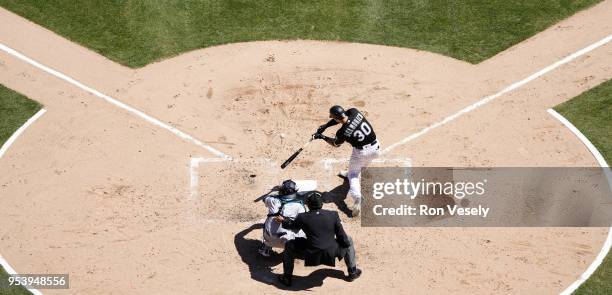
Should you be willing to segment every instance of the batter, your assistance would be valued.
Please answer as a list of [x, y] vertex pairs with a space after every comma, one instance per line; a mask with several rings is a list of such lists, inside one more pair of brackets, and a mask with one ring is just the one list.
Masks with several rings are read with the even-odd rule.
[[[360, 179], [361, 169], [368, 166], [372, 161], [380, 155], [380, 146], [372, 126], [361, 112], [355, 108], [351, 108], [345, 111], [341, 106], [335, 105], [330, 108], [329, 113], [331, 120], [325, 124], [319, 127], [313, 137], [315, 139], [322, 139], [332, 146], [338, 147], [347, 141], [353, 148], [349, 163], [349, 167], [347, 175], [350, 187], [349, 192], [354, 202], [352, 210], [352, 216], [355, 217], [359, 215], [361, 210], [361, 201], [362, 197], [361, 192]], [[339, 124], [343, 124], [336, 132], [336, 137], [328, 137], [322, 134], [328, 128]]]

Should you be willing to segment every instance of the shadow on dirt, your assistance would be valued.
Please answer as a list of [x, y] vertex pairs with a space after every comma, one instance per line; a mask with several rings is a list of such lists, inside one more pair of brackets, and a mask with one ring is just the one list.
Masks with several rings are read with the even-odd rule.
[[322, 192], [323, 199], [324, 203], [334, 203], [337, 207], [337, 209], [349, 217], [352, 217], [352, 210], [347, 206], [346, 201], [347, 195], [349, 191], [349, 183], [348, 178], [344, 177], [340, 177], [344, 182], [338, 186], [327, 192]]
[[345, 280], [345, 276], [344, 272], [334, 269], [318, 269], [314, 271], [307, 276], [298, 276], [294, 275], [293, 279], [293, 283], [291, 287], [286, 287], [278, 282], [276, 274], [272, 272], [272, 267], [279, 266], [278, 274], [282, 272], [282, 254], [274, 253], [268, 258], [260, 256], [257, 251], [261, 244], [261, 240], [245, 238], [250, 232], [256, 230], [261, 231], [263, 224], [255, 224], [236, 234], [234, 238], [234, 242], [236, 249], [242, 260], [248, 266], [252, 280], [275, 286], [280, 289], [291, 291], [301, 291], [308, 290], [314, 287], [319, 287], [323, 285], [323, 281], [328, 277]]

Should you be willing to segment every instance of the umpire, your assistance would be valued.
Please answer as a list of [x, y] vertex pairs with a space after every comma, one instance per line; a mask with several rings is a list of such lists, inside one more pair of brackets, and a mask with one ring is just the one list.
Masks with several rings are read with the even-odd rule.
[[339, 216], [337, 212], [322, 209], [323, 202], [321, 194], [317, 192], [312, 192], [306, 198], [306, 203], [309, 209], [308, 212], [298, 214], [295, 220], [287, 219], [283, 219], [282, 216], [277, 217], [279, 221], [283, 221], [283, 227], [297, 230], [302, 229], [306, 235], [306, 238], [297, 238], [286, 243], [283, 255], [283, 269], [284, 273], [278, 277], [279, 281], [286, 286], [291, 286], [295, 258], [303, 258], [305, 261], [305, 266], [316, 266], [320, 265], [335, 266], [335, 258], [342, 260], [344, 257], [348, 272], [348, 281], [352, 281], [356, 279], [361, 275], [362, 271], [356, 267], [356, 261], [354, 245], [352, 240], [345, 232], [342, 226]]

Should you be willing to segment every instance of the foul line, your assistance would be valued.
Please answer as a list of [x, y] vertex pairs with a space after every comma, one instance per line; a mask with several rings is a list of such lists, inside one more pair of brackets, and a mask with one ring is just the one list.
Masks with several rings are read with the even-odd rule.
[[[611, 189], [612, 189], [612, 173], [610, 170], [609, 166], [601, 154], [582, 132], [581, 132], [570, 122], [568, 120], [553, 109], [548, 109], [548, 113], [560, 121], [564, 125], [585, 145], [595, 158], [600, 166], [603, 168], [607, 178]], [[609, 252], [612, 247], [612, 227], [610, 227], [607, 238], [600, 252], [595, 259], [581, 276], [561, 293], [561, 295], [570, 295], [592, 275], [601, 264]]]
[[512, 91], [536, 79], [560, 66], [569, 62], [584, 54], [589, 52], [607, 43], [612, 40], [612, 35], [608, 35], [608, 36], [574, 53], [546, 67], [522, 80], [508, 86], [497, 93], [483, 98], [472, 104], [462, 109], [456, 113], [445, 118], [441, 121], [435, 123], [423, 129], [422, 130], [407, 137], [398, 142], [391, 145], [382, 151], [383, 154], [389, 152], [393, 149], [399, 146], [407, 143], [427, 133], [432, 130], [451, 122], [463, 115], [472, 111], [507, 93]]
[[[45, 113], [46, 111], [45, 109], [41, 109], [34, 115], [30, 118], [19, 128], [14, 132], [8, 140], [4, 143], [0, 149], [0, 159], [5, 154], [8, 149], [25, 130]], [[0, 264], [5, 270], [9, 274], [14, 274], [12, 275], [18, 274], [0, 254]], [[36, 289], [27, 289], [35, 295], [42, 295], [42, 293]]]
[[56, 70], [50, 68], [5, 45], [0, 42], [0, 50], [4, 51], [9, 54], [31, 65], [71, 84], [83, 90], [103, 99], [112, 104], [129, 112], [134, 114], [143, 119], [176, 135], [181, 138], [207, 150], [217, 156], [226, 159], [231, 159], [231, 157], [219, 151], [188, 134], [157, 119], [114, 98], [104, 94], [99, 91], [85, 85], [71, 77], [64, 74]]

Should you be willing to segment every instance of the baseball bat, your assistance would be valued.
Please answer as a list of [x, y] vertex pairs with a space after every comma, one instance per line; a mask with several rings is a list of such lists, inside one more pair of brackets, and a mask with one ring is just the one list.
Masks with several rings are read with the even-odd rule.
[[275, 187], [270, 190], [270, 191], [263, 195], [255, 199], [253, 202], [258, 202], [262, 200], [273, 192], [278, 191], [280, 187], [276, 186]]
[[286, 167], [309, 145], [312, 140], [313, 139], [311, 139], [307, 142], [299, 149], [294, 153], [283, 163], [282, 162], [281, 169], [287, 168]]

